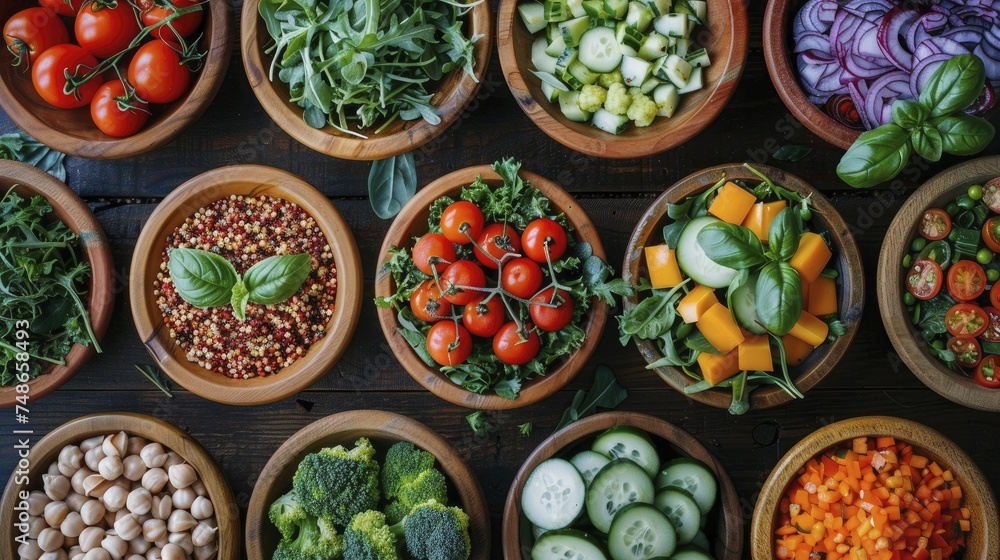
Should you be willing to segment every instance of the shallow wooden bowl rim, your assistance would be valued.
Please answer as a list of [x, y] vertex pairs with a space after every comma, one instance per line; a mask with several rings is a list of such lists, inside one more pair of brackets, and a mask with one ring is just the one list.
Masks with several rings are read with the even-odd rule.
[[[801, 194], [812, 197], [813, 219], [822, 231], [830, 232], [837, 250], [833, 261], [840, 270], [841, 299], [839, 313], [840, 319], [847, 327], [845, 334], [832, 343], [826, 343], [807, 358], [808, 368], [800, 370], [793, 380], [800, 391], [804, 393], [821, 381], [831, 372], [848, 348], [859, 327], [864, 304], [864, 274], [859, 251], [846, 223], [830, 202], [818, 191], [799, 177], [774, 167], [754, 164], [755, 168], [771, 178], [774, 182]], [[624, 280], [635, 285], [641, 276], [644, 246], [650, 241], [662, 243], [662, 225], [667, 218], [667, 203], [677, 203], [712, 186], [724, 175], [729, 179], [760, 180], [740, 164], [725, 164], [698, 171], [682, 179], [670, 187], [646, 210], [633, 232], [626, 249], [622, 272]], [[781, 405], [790, 401], [794, 398], [776, 385], [756, 388], [750, 395], [751, 409], [763, 409]], [[727, 389], [712, 389], [686, 396], [699, 402], [720, 408], [729, 408], [731, 401], [731, 392]], [[660, 367], [653, 369], [661, 378], [681, 393], [696, 382], [678, 368]], [[644, 359], [650, 364], [662, 356], [652, 341], [641, 341], [637, 346]], [[623, 299], [623, 306], [626, 312], [638, 304], [639, 294]]]
[[493, 48], [492, 12], [488, 2], [482, 1], [468, 13], [465, 21], [468, 33], [483, 35], [473, 45], [474, 77], [467, 75], [461, 67], [452, 71], [461, 75], [442, 78], [442, 83], [450, 82], [450, 87], [435, 92], [432, 101], [441, 119], [440, 124], [432, 125], [421, 119], [406, 122], [401, 125], [395, 123], [380, 134], [370, 134], [368, 138], [361, 138], [344, 133], [329, 125], [321, 129], [313, 128], [303, 121], [301, 108], [289, 106], [288, 97], [288, 85], [279, 81], [273, 82], [269, 79], [270, 57], [265, 55], [259, 37], [262, 22], [258, 10], [260, 0], [246, 0], [243, 4], [241, 19], [241, 46], [245, 71], [255, 95], [265, 110], [281, 129], [307, 147], [334, 157], [353, 160], [378, 160], [413, 151], [437, 137], [464, 114], [485, 78]]
[[1000, 524], [994, 495], [982, 473], [973, 461], [963, 450], [942, 434], [920, 423], [891, 416], [863, 416], [832, 423], [813, 432], [791, 447], [772, 470], [759, 494], [753, 514], [750, 537], [752, 559], [757, 560], [770, 560], [773, 556], [775, 522], [778, 505], [787, 486], [797, 471], [810, 459], [837, 444], [859, 437], [892, 436], [912, 445], [945, 468], [950, 468], [963, 489], [966, 506], [972, 508], [972, 528], [964, 559], [969, 560], [992, 560], [1000, 548]]
[[597, 414], [577, 421], [555, 432], [536, 447], [520, 468], [507, 495], [503, 513], [502, 539], [504, 560], [517, 560], [529, 558], [531, 554], [522, 554], [520, 531], [521, 516], [520, 511], [521, 493], [528, 477], [538, 464], [572, 447], [580, 440], [616, 426], [632, 426], [643, 430], [662, 439], [685, 455], [702, 461], [715, 473], [718, 482], [720, 499], [719, 508], [719, 528], [713, 544], [717, 560], [738, 560], [742, 559], [744, 522], [738, 494], [722, 464], [693, 436], [676, 425], [654, 416], [636, 412], [614, 411]]
[[291, 479], [297, 466], [306, 455], [325, 447], [340, 444], [350, 448], [360, 436], [370, 438], [381, 456], [388, 448], [381, 448], [377, 440], [408, 441], [435, 456], [437, 468], [441, 469], [457, 491], [451, 498], [469, 515], [472, 546], [471, 560], [486, 560], [490, 557], [491, 535], [489, 511], [483, 490], [471, 469], [455, 449], [444, 437], [420, 422], [403, 415], [379, 410], [355, 410], [334, 414], [313, 422], [296, 432], [277, 449], [262, 470], [255, 484], [248, 508], [246, 524], [246, 546], [249, 560], [264, 560], [270, 557], [270, 551], [264, 551], [264, 534], [269, 532], [276, 541], [277, 530], [268, 521], [268, 509], [271, 502], [291, 489]]
[[[78, 235], [80, 244], [91, 267], [91, 277], [89, 282], [87, 299], [89, 315], [96, 338], [101, 341], [109, 326], [113, 310], [115, 295], [114, 264], [109, 244], [101, 226], [85, 202], [65, 184], [54, 177], [27, 164], [8, 160], [0, 160], [0, 196], [6, 192], [9, 185], [17, 184], [21, 186], [20, 192], [43, 195], [53, 207], [53, 215], [63, 221]], [[30, 391], [28, 395], [32, 401], [38, 399], [53, 391], [71, 378], [96, 353], [93, 347], [75, 343], [65, 358], [66, 365], [55, 365], [45, 369], [42, 374], [29, 382]], [[0, 388], [0, 408], [21, 404], [15, 399], [19, 396], [14, 386]]]
[[33, 474], [31, 484], [17, 484], [16, 477], [11, 476], [4, 491], [0, 514], [0, 538], [5, 543], [0, 550], [0, 559], [11, 560], [17, 557], [16, 548], [11, 532], [14, 521], [14, 507], [19, 500], [17, 496], [20, 491], [40, 487], [40, 477], [57, 457], [63, 446], [97, 435], [109, 435], [122, 430], [130, 436], [138, 436], [161, 444], [177, 453], [188, 463], [192, 465], [205, 485], [213, 505], [219, 529], [218, 534], [218, 560], [236, 560], [240, 559], [239, 514], [234, 497], [226, 479], [210, 455], [194, 438], [177, 427], [163, 420], [137, 413], [112, 412], [92, 414], [76, 418], [58, 427], [32, 445], [28, 459]]
[[1000, 389], [989, 389], [976, 384], [972, 379], [952, 372], [942, 363], [927, 352], [927, 345], [914, 327], [902, 303], [902, 284], [906, 271], [900, 264], [917, 230], [919, 216], [928, 208], [939, 205], [965, 191], [969, 185], [983, 183], [1000, 175], [1000, 156], [987, 156], [958, 164], [934, 176], [910, 195], [889, 226], [879, 257], [877, 273], [877, 284], [880, 315], [893, 346], [905, 365], [926, 385], [940, 395], [958, 404], [971, 408], [1000, 413]]
[[[194, 177], [175, 189], [158, 205], [141, 231], [133, 255], [129, 293], [133, 318], [139, 335], [159, 367], [172, 379], [186, 389], [207, 399], [226, 404], [251, 405], [273, 402], [295, 394], [307, 388], [324, 375], [347, 349], [360, 315], [363, 285], [360, 256], [351, 230], [329, 199], [301, 178], [285, 171], [258, 165], [239, 165], [219, 168]], [[269, 195], [296, 203], [314, 218], [327, 239], [337, 268], [337, 293], [334, 313], [329, 322], [326, 335], [290, 366], [270, 375], [248, 379], [232, 379], [220, 373], [208, 370], [186, 359], [180, 346], [171, 344], [152, 290], [156, 267], [152, 268], [152, 262], [159, 263], [167, 236], [188, 217], [201, 208], [231, 193], [254, 196]], [[233, 184], [237, 186], [221, 195], [217, 193]]]
[[[399, 324], [396, 312], [390, 308], [378, 308], [377, 313], [382, 330], [394, 354], [406, 371], [419, 383], [435, 395], [456, 405], [485, 410], [499, 410], [523, 407], [542, 400], [560, 389], [578, 373], [596, 348], [604, 328], [609, 310], [606, 303], [595, 299], [583, 327], [587, 335], [583, 345], [563, 361], [556, 362], [546, 374], [525, 382], [519, 395], [513, 400], [502, 397], [491, 391], [485, 394], [476, 394], [465, 390], [435, 368], [427, 366], [397, 330]], [[469, 185], [480, 175], [495, 188], [502, 181], [489, 165], [479, 165], [458, 170], [437, 179], [420, 190], [404, 207], [389, 228], [379, 253], [379, 268], [384, 261], [391, 247], [412, 247], [411, 235], [422, 235], [426, 230], [426, 222], [430, 204], [441, 196], [457, 197], [462, 187]], [[593, 254], [606, 261], [606, 256], [595, 226], [574, 198], [554, 182], [536, 174], [523, 170], [518, 174], [549, 199], [555, 209], [564, 213], [575, 231], [577, 240], [591, 243]], [[391, 274], [381, 272], [376, 276], [375, 291], [377, 297], [392, 295], [396, 289]]]

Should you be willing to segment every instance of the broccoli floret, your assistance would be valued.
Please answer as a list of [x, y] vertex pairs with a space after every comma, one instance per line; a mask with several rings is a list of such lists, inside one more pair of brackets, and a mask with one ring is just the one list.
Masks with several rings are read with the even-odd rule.
[[431, 468], [422, 472], [415, 478], [401, 485], [398, 492], [397, 499], [389, 503], [384, 510], [390, 524], [398, 523], [416, 506], [429, 500], [435, 500], [442, 503], [447, 503], [447, 485], [445, 476], [438, 469]]
[[294, 540], [287, 537], [280, 542], [273, 556], [273, 560], [336, 560], [341, 558], [343, 553], [343, 536], [338, 534], [332, 522], [324, 518], [315, 518], [307, 516], [297, 525], [298, 533]]
[[607, 90], [598, 85], [593, 84], [583, 85], [583, 87], [578, 98], [578, 103], [581, 109], [591, 113], [597, 111], [603, 104], [607, 97]]
[[278, 529], [284, 539], [291, 539], [294, 535], [299, 526], [308, 516], [298, 499], [294, 491], [290, 491], [271, 504], [269, 511], [269, 517], [271, 521]]
[[611, 84], [616, 83], [624, 83], [624, 78], [619, 68], [610, 73], [601, 74], [598, 79], [598, 84], [602, 87], [606, 89], [610, 88]]
[[346, 526], [356, 514], [377, 507], [379, 500], [379, 464], [374, 460], [375, 451], [367, 438], [361, 438], [355, 443], [355, 447], [349, 450], [341, 446], [329, 448], [307, 455], [299, 465], [293, 479], [293, 490], [307, 513], [315, 517], [328, 517], [340, 526]]
[[400, 441], [393, 445], [388, 449], [381, 473], [382, 491], [386, 498], [395, 498], [398, 494], [400, 486], [411, 482], [424, 471], [433, 468], [436, 458], [431, 454], [416, 447], [412, 443]]
[[393, 500], [383, 509], [387, 519], [387, 523], [392, 524], [399, 524], [409, 513], [412, 507], [397, 500]]
[[615, 83], [610, 85], [604, 105], [605, 109], [615, 115], [625, 115], [632, 102], [632, 99], [624, 85], [620, 83]]
[[634, 122], [635, 126], [640, 127], [645, 127], [651, 124], [659, 112], [659, 108], [655, 102], [649, 97], [640, 93], [632, 96], [632, 103], [629, 107], [627, 113], [627, 117]]
[[416, 560], [465, 560], [470, 556], [471, 544], [469, 532], [469, 516], [459, 508], [446, 506], [434, 500], [430, 501], [417, 505], [401, 523], [390, 528], [393, 532], [404, 537], [407, 549]]
[[396, 546], [396, 538], [387, 524], [385, 515], [378, 511], [370, 510], [358, 514], [349, 522], [344, 534], [344, 560], [401, 560]]

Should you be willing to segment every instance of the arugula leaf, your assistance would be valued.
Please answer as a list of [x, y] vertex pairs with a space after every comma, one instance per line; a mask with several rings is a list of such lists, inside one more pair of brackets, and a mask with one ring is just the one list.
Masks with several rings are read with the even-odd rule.
[[593, 414], [597, 408], [611, 409], [616, 407], [627, 398], [628, 392], [619, 385], [614, 373], [609, 367], [601, 365], [597, 367], [593, 383], [589, 391], [578, 391], [570, 407], [565, 411], [555, 429], [556, 431], [586, 416]]

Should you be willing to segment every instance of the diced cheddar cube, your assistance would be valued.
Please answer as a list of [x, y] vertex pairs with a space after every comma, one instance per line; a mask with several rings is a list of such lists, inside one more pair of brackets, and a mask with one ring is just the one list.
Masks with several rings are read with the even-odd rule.
[[810, 286], [810, 288], [807, 299], [804, 292], [802, 300], [808, 302], [808, 308], [809, 313], [818, 317], [827, 315], [837, 313], [838, 309], [837, 302], [836, 281], [832, 278], [827, 277], [820, 275]]
[[740, 370], [738, 361], [738, 352], [734, 350], [726, 354], [719, 355], [703, 352], [698, 355], [697, 362], [704, 378], [710, 385], [714, 386], [723, 381], [737, 374]]
[[753, 335], [746, 338], [738, 347], [738, 362], [740, 370], [755, 371], [774, 371], [769, 342], [769, 337], [766, 335]]
[[782, 344], [785, 350], [785, 358], [788, 365], [793, 366], [801, 364], [813, 350], [813, 346], [789, 334], [781, 336]]
[[696, 323], [709, 308], [719, 303], [713, 288], [700, 285], [694, 288], [678, 302], [677, 310], [685, 323]]
[[683, 281], [674, 250], [664, 244], [653, 246], [648, 246], [644, 249], [647, 267], [652, 288], [656, 289], [674, 287]]
[[744, 334], [733, 318], [728, 308], [720, 303], [716, 303], [702, 314], [696, 325], [707, 341], [721, 353], [728, 353], [745, 340]]
[[708, 210], [709, 213], [723, 221], [737, 225], [742, 224], [747, 215], [756, 201], [756, 196], [732, 182], [727, 182], [719, 191]]
[[826, 243], [820, 235], [812, 232], [806, 232], [801, 236], [797, 250], [789, 263], [800, 275], [803, 281], [813, 283], [819, 276], [832, 256], [832, 253]]
[[803, 309], [808, 309], [808, 304], [810, 300], [811, 290], [812, 284], [803, 280], [800, 274], [801, 288], [801, 300], [803, 303]]
[[803, 311], [798, 320], [789, 332], [789, 334], [809, 344], [815, 348], [821, 344], [826, 340], [829, 328], [827, 323], [806, 311]]
[[759, 202], [753, 205], [750, 211], [741, 225], [751, 230], [757, 237], [761, 241], [765, 243], [768, 241], [768, 234], [770, 226], [777, 214], [788, 206], [786, 201], [780, 200], [772, 202]]

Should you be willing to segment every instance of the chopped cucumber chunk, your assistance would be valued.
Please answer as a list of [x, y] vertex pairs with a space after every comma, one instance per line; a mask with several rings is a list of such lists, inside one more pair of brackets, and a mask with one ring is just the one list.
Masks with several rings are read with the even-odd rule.
[[637, 30], [625, 22], [619, 22], [616, 27], [616, 39], [620, 45], [626, 46], [634, 51], [640, 47], [644, 36]]
[[651, 8], [656, 16], [664, 15], [671, 12], [672, 4], [672, 0], [646, 0], [647, 3]]
[[559, 95], [558, 99], [561, 111], [568, 120], [575, 122], [586, 122], [592, 117], [590, 113], [581, 109], [579, 105], [579, 91], [567, 91]]
[[643, 59], [630, 56], [623, 56], [621, 64], [621, 70], [624, 80], [625, 86], [640, 86], [649, 75], [651, 68], [651, 64]]
[[680, 56], [675, 54], [670, 54], [658, 73], [657, 77], [669, 81], [679, 88], [682, 88], [688, 84], [693, 70], [692, 66]]
[[527, 30], [533, 34], [545, 28], [547, 22], [545, 18], [545, 12], [544, 7], [541, 3], [535, 2], [525, 2], [518, 5], [518, 11]]
[[665, 117], [672, 117], [679, 103], [679, 94], [676, 86], [670, 83], [665, 83], [656, 87], [653, 91], [653, 99], [660, 109], [657, 115]]
[[592, 123], [594, 126], [606, 132], [617, 135], [624, 131], [628, 125], [628, 117], [625, 115], [616, 115], [602, 108], [593, 114]]
[[546, 54], [555, 57], [560, 56], [566, 49], [565, 43], [561, 35], [557, 35], [549, 41], [546, 50]]
[[623, 19], [627, 13], [629, 1], [627, 0], [604, 0], [603, 4], [605, 12], [615, 19]]
[[577, 47], [582, 36], [590, 28], [590, 18], [585, 16], [584, 17], [576, 18], [559, 23], [559, 29], [567, 47]]
[[567, 3], [572, 16], [573, 17], [582, 17], [587, 15], [587, 13], [583, 7], [583, 0], [567, 0]]
[[689, 21], [686, 15], [675, 13], [669, 13], [658, 17], [652, 22], [657, 32], [663, 35], [680, 38], [688, 36], [689, 30], [688, 25]]
[[557, 59], [553, 56], [550, 56], [546, 51], [548, 45], [544, 37], [539, 37], [533, 42], [531, 58], [532, 63], [537, 70], [542, 72], [555, 73], [555, 68]]
[[544, 11], [543, 15], [546, 22], [559, 22], [564, 21], [570, 18], [571, 14], [567, 4], [567, 0], [544, 0], [543, 5]]
[[547, 82], [543, 81], [541, 85], [541, 89], [547, 101], [552, 102], [556, 102], [560, 94], [564, 92], [568, 91], [568, 89], [561, 89]]
[[682, 94], [689, 93], [703, 88], [703, 68], [698, 67], [693, 69], [688, 82], [685, 86], [679, 88], [678, 93]]
[[646, 36], [646, 37], [638, 51], [638, 56], [646, 60], [654, 60], [668, 55], [669, 40], [666, 36], [653, 32]]
[[685, 56], [685, 60], [694, 67], [708, 67], [711, 63], [710, 58], [705, 48], [701, 48], [690, 52]]

